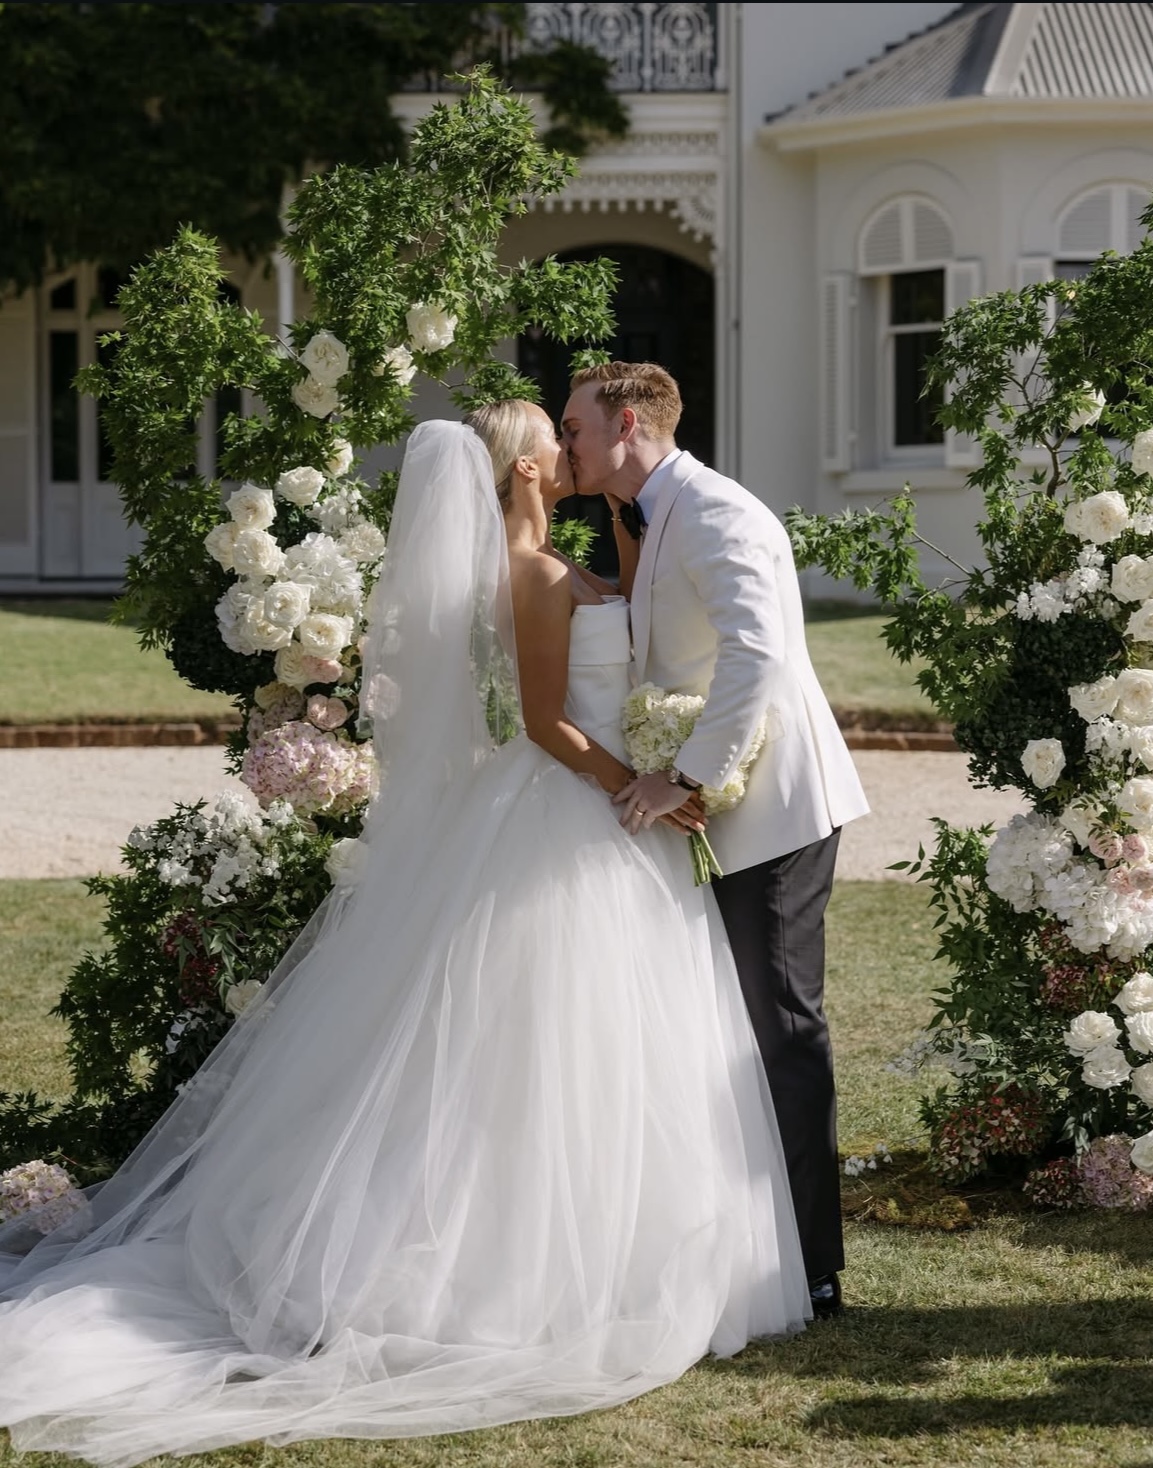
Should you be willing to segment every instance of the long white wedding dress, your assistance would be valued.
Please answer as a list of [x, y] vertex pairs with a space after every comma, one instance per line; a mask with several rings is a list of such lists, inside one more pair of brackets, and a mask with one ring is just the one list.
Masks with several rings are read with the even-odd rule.
[[[445, 717], [465, 717], [437, 699], [438, 681], [474, 684], [502, 586], [473, 552], [480, 541], [496, 556], [486, 496], [470, 506], [467, 604], [442, 597], [430, 619], [413, 607], [443, 569], [436, 543], [464, 512], [441, 481], [463, 453], [470, 475], [483, 474], [472, 436], [458, 425], [426, 425], [415, 437], [392, 531], [408, 560], [382, 578], [380, 683], [392, 700], [391, 760], [359, 887], [334, 898], [273, 983], [122, 1171], [98, 1193], [80, 1227], [59, 1229], [27, 1255], [0, 1254], [0, 1417], [20, 1449], [58, 1450], [117, 1466], [259, 1438], [402, 1437], [606, 1407], [673, 1380], [709, 1350], [729, 1355], [755, 1336], [799, 1329], [808, 1313], [807, 1291], [769, 1092], [711, 894], [693, 887], [682, 840], [664, 829], [628, 837], [604, 795], [520, 736], [477, 763], [408, 699], [410, 730], [398, 714], [414, 686]], [[569, 708], [573, 720], [616, 754], [630, 662], [627, 606], [615, 600], [573, 612]]]

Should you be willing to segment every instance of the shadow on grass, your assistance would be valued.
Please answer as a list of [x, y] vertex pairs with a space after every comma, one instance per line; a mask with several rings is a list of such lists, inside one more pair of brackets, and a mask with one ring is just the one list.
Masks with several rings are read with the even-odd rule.
[[[850, 1308], [836, 1321], [817, 1324], [791, 1342], [757, 1344], [731, 1360], [703, 1362], [698, 1370], [743, 1377], [777, 1374], [803, 1379], [853, 1379], [875, 1389], [867, 1394], [817, 1405], [806, 1420], [812, 1428], [838, 1436], [935, 1434], [977, 1427], [1005, 1429], [1043, 1425], [1153, 1426], [1153, 1366], [1149, 1359], [1153, 1330], [1153, 1297], [1120, 1296], [1092, 1301], [944, 1307]], [[958, 1362], [988, 1363], [992, 1359], [1042, 1368], [1047, 1357], [1086, 1363], [1056, 1366], [1048, 1373], [1051, 1390], [1020, 1395], [972, 1393], [946, 1396], [910, 1395], [903, 1389], [951, 1384]]]
[[847, 620], [885, 615], [880, 603], [862, 603], [846, 601], [818, 599], [804, 603], [804, 617], [806, 622], [821, 622]]

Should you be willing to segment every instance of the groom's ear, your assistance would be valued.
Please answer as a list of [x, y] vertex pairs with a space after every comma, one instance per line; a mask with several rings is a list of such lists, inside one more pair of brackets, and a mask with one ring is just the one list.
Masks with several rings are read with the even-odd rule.
[[621, 420], [619, 430], [619, 437], [623, 440], [632, 439], [638, 423], [637, 415], [633, 408], [627, 406], [621, 409]]

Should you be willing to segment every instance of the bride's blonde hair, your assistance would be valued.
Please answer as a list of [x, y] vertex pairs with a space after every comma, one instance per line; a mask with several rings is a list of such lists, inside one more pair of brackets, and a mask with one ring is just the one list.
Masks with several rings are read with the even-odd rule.
[[512, 485], [512, 472], [517, 459], [526, 455], [532, 457], [536, 448], [538, 428], [527, 411], [532, 405], [524, 400], [508, 399], [479, 406], [467, 415], [464, 421], [482, 440], [492, 461], [498, 499], [503, 510], [507, 505]]

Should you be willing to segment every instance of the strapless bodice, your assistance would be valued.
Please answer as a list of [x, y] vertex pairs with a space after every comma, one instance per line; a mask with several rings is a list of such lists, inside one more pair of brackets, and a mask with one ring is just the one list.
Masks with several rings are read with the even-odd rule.
[[630, 690], [631, 643], [628, 604], [624, 597], [613, 597], [601, 603], [576, 605], [573, 612], [570, 632], [569, 681], [566, 710], [568, 716], [584, 733], [622, 760], [626, 759], [621, 726], [623, 704]]

